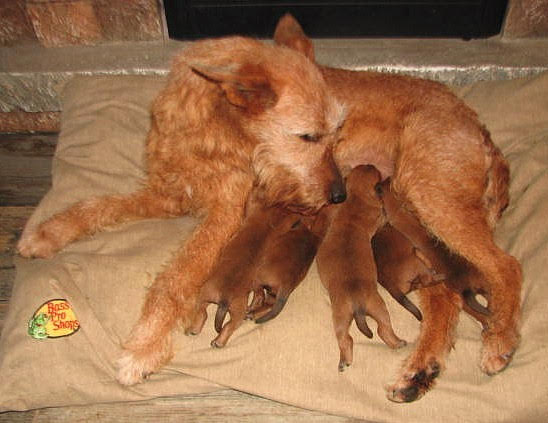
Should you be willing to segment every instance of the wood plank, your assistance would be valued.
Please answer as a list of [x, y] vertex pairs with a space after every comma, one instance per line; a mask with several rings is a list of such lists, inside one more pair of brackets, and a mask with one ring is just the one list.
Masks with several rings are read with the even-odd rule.
[[[34, 209], [34, 207], [26, 206], [28, 207], [0, 207], [0, 302], [8, 302], [10, 297], [15, 277], [15, 267], [13, 262], [13, 258], [15, 254], [15, 245], [26, 221]], [[3, 322], [3, 316], [0, 315], [0, 327]]]
[[156, 422], [182, 422], [189, 423], [206, 421], [212, 423], [238, 422], [242, 423], [269, 422], [284, 422], [337, 423], [358, 422], [359, 420], [343, 417], [328, 415], [291, 406], [232, 390], [222, 390], [217, 392], [168, 398], [162, 398], [148, 401], [110, 404], [98, 404], [86, 406], [54, 408], [37, 410], [32, 423], [89, 421], [98, 422], [129, 422], [133, 423]]
[[[26, 222], [34, 210], [34, 206], [23, 206], [21, 207], [0, 207], [0, 255], [6, 253], [15, 254], [15, 245], [21, 233]], [[6, 266], [2, 258], [0, 259], [0, 267]]]
[[3, 329], [6, 315], [9, 307], [9, 303], [6, 301], [0, 301], [0, 335]]
[[58, 138], [58, 133], [42, 133], [40, 134], [0, 134], [0, 155], [10, 157], [10, 156], [45, 157], [51, 158], [54, 153]]
[[36, 205], [51, 186], [51, 160], [53, 156], [57, 140], [57, 134], [40, 134], [25, 136], [14, 134], [3, 134], [0, 138], [0, 206], [17, 206]]
[[0, 302], [8, 302], [11, 297], [11, 294], [15, 277], [15, 267], [5, 269], [0, 269]]
[[0, 414], [0, 423], [32, 423], [35, 415], [36, 411], [30, 411], [28, 412], [8, 412]]

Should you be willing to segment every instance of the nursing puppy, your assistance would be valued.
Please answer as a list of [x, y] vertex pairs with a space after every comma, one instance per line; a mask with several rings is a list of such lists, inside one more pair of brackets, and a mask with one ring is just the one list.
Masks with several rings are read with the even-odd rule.
[[374, 189], [380, 178], [379, 172], [371, 166], [358, 166], [349, 174], [346, 182], [348, 197], [345, 203], [339, 206], [327, 207], [321, 213], [325, 219], [326, 232], [318, 250], [317, 263], [320, 278], [327, 290], [331, 301], [333, 324], [340, 351], [339, 371], [343, 371], [346, 367], [350, 366], [353, 360], [353, 339], [348, 333], [351, 322], [355, 321], [358, 329], [370, 339], [373, 335], [366, 322], [366, 316], [371, 316], [378, 324], [377, 331], [382, 340], [391, 348], [400, 348], [407, 343], [395, 335], [387, 308], [377, 289], [377, 272], [371, 244], [371, 240], [376, 231], [384, 222], [382, 207]]
[[[301, 218], [286, 219], [279, 228], [274, 229], [268, 236], [264, 249], [259, 257], [255, 272], [255, 295], [259, 294], [259, 298], [255, 297], [247, 316], [257, 323], [264, 323], [276, 317], [282, 310], [286, 303], [289, 296], [302, 281], [305, 277], [314, 259], [321, 240], [321, 235], [316, 227], [314, 217], [299, 217]], [[266, 297], [261, 300], [260, 295], [266, 293]]]
[[[346, 105], [348, 115], [341, 133], [342, 139], [336, 148], [335, 159], [344, 174], [360, 164], [371, 164], [380, 170], [383, 179], [392, 176], [392, 189], [408, 209], [412, 211], [431, 234], [472, 265], [485, 279], [485, 290], [488, 297], [490, 314], [482, 334], [483, 347], [479, 367], [489, 375], [497, 374], [509, 364], [519, 342], [520, 293], [522, 278], [520, 263], [495, 245], [493, 234], [494, 226], [508, 203], [509, 168], [506, 162], [475, 113], [442, 84], [400, 75], [350, 71], [320, 67], [327, 84]], [[448, 353], [460, 299], [443, 285], [420, 290], [423, 316], [426, 308], [433, 311], [439, 328], [421, 336], [415, 352], [410, 356], [399, 375], [396, 384], [388, 388], [388, 397], [395, 401], [416, 399], [404, 392], [413, 389], [423, 375], [439, 374]], [[276, 42], [301, 52], [313, 62], [314, 58], [313, 46], [293, 17], [286, 15], [279, 21], [274, 37]]]
[[[202, 329], [207, 317], [206, 307], [210, 302], [218, 305], [215, 317], [215, 328], [219, 335], [210, 343], [214, 347], [223, 347], [237, 328], [241, 325], [246, 317], [254, 319], [258, 323], [263, 323], [277, 316], [283, 308], [289, 296], [304, 278], [314, 258], [320, 238], [311, 231], [302, 221], [304, 217], [277, 207], [265, 207], [260, 201], [252, 200], [241, 228], [227, 245], [221, 254], [218, 263], [213, 272], [201, 289], [199, 296], [196, 317], [186, 334], [198, 334]], [[254, 296], [252, 303], [248, 308], [248, 296], [253, 290]], [[230, 320], [224, 324], [227, 311], [230, 315]]]
[[405, 295], [413, 290], [430, 286], [441, 282], [462, 297], [464, 310], [480, 321], [485, 326], [489, 310], [477, 301], [476, 294], [485, 295], [485, 280], [475, 267], [459, 256], [448, 251], [442, 243], [430, 236], [414, 215], [405, 209], [390, 190], [390, 184], [388, 179], [377, 186], [376, 191], [383, 203], [383, 210], [389, 223], [379, 229], [373, 238], [372, 242], [378, 273], [378, 280], [399, 303], [407, 301]]

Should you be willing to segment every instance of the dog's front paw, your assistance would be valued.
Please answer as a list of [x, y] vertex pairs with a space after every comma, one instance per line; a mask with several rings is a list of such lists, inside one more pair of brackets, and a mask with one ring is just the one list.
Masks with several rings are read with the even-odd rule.
[[164, 365], [170, 361], [173, 356], [173, 352], [171, 342], [171, 336], [169, 335], [145, 346], [141, 343], [139, 347], [135, 347], [135, 343], [128, 342], [124, 345], [124, 349], [121, 357], [117, 362], [117, 379], [120, 384], [128, 386], [141, 382], [152, 374], [156, 372]]
[[21, 256], [29, 258], [32, 257], [45, 258], [49, 258], [53, 256], [57, 249], [54, 243], [40, 231], [30, 230], [25, 230], [17, 244], [17, 250]]
[[434, 386], [435, 380], [439, 375], [441, 371], [441, 365], [435, 361], [431, 361], [428, 365], [423, 368], [412, 371], [405, 371], [398, 381], [394, 384], [386, 387], [387, 397], [390, 401], [401, 403], [414, 401], [420, 398], [429, 390]]
[[152, 373], [152, 369], [149, 369], [145, 360], [136, 358], [134, 354], [126, 350], [126, 353], [118, 360], [117, 365], [118, 370], [116, 378], [120, 384], [127, 386], [136, 385], [134, 384], [140, 383]]
[[480, 364], [481, 370], [488, 375], [492, 376], [504, 370], [510, 363], [519, 342], [519, 335], [515, 334], [492, 334], [486, 331], [483, 335], [483, 347]]

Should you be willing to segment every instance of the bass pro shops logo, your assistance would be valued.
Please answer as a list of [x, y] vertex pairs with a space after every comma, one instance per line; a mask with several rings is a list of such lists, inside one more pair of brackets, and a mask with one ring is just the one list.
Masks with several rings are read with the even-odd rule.
[[57, 338], [69, 336], [78, 331], [80, 324], [72, 308], [66, 299], [54, 299], [48, 301], [40, 306], [36, 311], [28, 323], [28, 333], [32, 338], [36, 339]]

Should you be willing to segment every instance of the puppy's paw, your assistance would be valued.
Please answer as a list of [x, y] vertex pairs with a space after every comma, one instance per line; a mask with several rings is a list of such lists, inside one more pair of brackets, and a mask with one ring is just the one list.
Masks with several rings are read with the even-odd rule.
[[491, 334], [487, 332], [483, 336], [483, 347], [480, 364], [481, 370], [488, 375], [492, 376], [504, 370], [510, 363], [519, 342], [519, 336], [515, 334], [506, 335], [500, 334]]
[[343, 372], [349, 367], [352, 365], [351, 361], [346, 361], [348, 360], [341, 359], [339, 362], [338, 367], [338, 371], [342, 373]]
[[57, 249], [53, 241], [46, 236], [41, 231], [29, 230], [25, 230], [17, 244], [17, 250], [21, 256], [29, 258], [32, 257], [45, 258], [49, 258], [53, 256]]
[[441, 371], [441, 366], [435, 361], [431, 361], [428, 365], [423, 368], [417, 369], [413, 371], [406, 371], [395, 384], [386, 387], [387, 397], [390, 401], [401, 403], [406, 402], [410, 402], [420, 399], [429, 390], [434, 386], [435, 380], [439, 375]]

